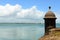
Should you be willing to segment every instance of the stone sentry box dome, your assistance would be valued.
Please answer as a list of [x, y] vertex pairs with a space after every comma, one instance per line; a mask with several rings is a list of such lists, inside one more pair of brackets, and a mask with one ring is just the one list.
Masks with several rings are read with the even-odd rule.
[[49, 11], [46, 13], [44, 18], [56, 18], [55, 14], [51, 11], [50, 12], [51, 7], [49, 5]]
[[45, 18], [56, 18], [55, 14], [51, 11], [48, 11], [45, 16]]
[[51, 7], [49, 5], [49, 11], [45, 14], [44, 18], [45, 22], [45, 35], [48, 34], [49, 34], [49, 30], [53, 28], [56, 28], [56, 18], [55, 14], [51, 11], [50, 12]]

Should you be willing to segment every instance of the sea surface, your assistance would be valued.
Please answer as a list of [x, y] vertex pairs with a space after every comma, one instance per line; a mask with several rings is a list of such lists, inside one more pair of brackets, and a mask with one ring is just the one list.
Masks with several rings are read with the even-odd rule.
[[[44, 29], [45, 31], [44, 27], [44, 24], [34, 23], [0, 23], [0, 40], [37, 40], [44, 35]], [[58, 27], [60, 27], [60, 24], [55, 25]]]

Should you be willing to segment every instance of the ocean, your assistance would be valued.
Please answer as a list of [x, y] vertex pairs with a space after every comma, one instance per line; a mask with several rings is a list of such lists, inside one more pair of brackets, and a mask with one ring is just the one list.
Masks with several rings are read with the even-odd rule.
[[[45, 31], [44, 27], [44, 24], [34, 23], [0, 23], [0, 40], [37, 40], [44, 35], [44, 29]], [[60, 27], [60, 24], [55, 25], [58, 27]]]

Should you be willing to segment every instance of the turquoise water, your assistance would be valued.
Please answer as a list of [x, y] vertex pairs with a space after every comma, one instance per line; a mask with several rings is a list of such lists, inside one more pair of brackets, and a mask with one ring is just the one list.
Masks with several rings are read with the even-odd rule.
[[[20, 23], [0, 23], [0, 40], [37, 40], [44, 35], [44, 24], [32, 24], [34, 23], [30, 24], [25, 23], [27, 24], [22, 23], [18, 24]], [[59, 28], [60, 24], [57, 24], [57, 28], [58, 26]]]

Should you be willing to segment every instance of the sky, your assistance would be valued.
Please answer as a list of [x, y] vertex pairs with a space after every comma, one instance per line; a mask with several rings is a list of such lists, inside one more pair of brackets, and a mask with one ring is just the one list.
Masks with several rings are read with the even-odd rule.
[[60, 22], [59, 19], [60, 21], [59, 17], [60, 19], [60, 13], [59, 15], [60, 11], [60, 7], [59, 3], [60, 5], [60, 0], [0, 0], [0, 22], [15, 22], [19, 23], [17, 22], [22, 23], [36, 23], [43, 22], [43, 18], [47, 11], [48, 11], [48, 7], [51, 6], [51, 12], [52, 10], [55, 14], [57, 18], [57, 22]]

